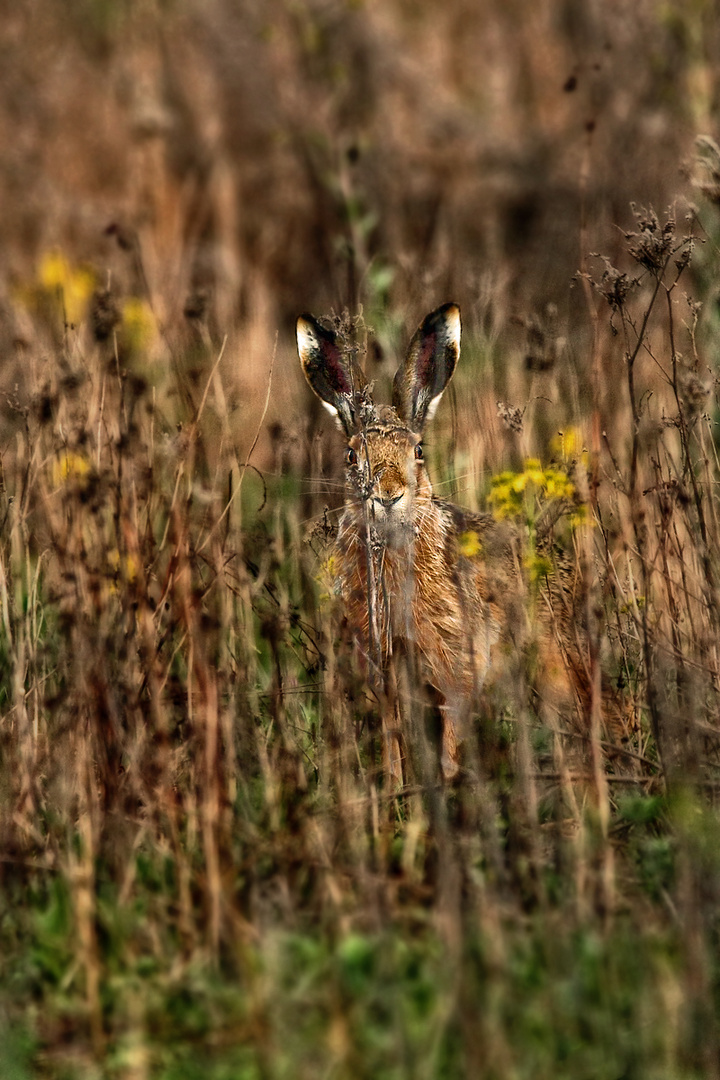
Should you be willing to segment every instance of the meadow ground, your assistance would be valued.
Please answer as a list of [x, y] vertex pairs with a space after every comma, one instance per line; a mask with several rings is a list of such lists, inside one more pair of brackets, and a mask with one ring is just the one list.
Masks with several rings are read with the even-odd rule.
[[[520, 464], [488, 479], [488, 502], [525, 537], [529, 637], [504, 682], [494, 684], [463, 750], [467, 767], [451, 786], [419, 763], [438, 759], [431, 714], [417, 723], [408, 753], [414, 774], [399, 798], [383, 783], [376, 707], [348, 648], [326, 588], [340, 469], [304, 475], [283, 464], [286, 436], [276, 434], [276, 462], [263, 469], [237, 458], [218, 354], [197, 346], [196, 367], [147, 370], [148, 327], [124, 314], [110, 334], [91, 321], [69, 326], [62, 296], [75, 287], [69, 265], [59, 286], [37, 288], [33, 318], [49, 349], [28, 357], [29, 401], [9, 403], [16, 427], [3, 455], [1, 498], [2, 913], [2, 1075], [15, 1077], [507, 1076], [668, 1077], [713, 1075], [718, 1053], [718, 691], [718, 477], [711, 386], [699, 347], [701, 309], [680, 290], [698, 241], [674, 220], [640, 213], [628, 240], [627, 273], [608, 266], [587, 287], [598, 343], [581, 375], [569, 363], [571, 348], [535, 368], [527, 409], [499, 408]], [[558, 717], [532, 642], [541, 585], [559, 555], [574, 563], [585, 612], [582, 649], [592, 690], [573, 725]], [[472, 444], [483, 437], [471, 418], [491, 391], [470, 387], [473, 371], [492, 372], [492, 342], [469, 337], [451, 439], [465, 477], [473, 475]], [[551, 439], [552, 461], [530, 459], [548, 381], [592, 405]], [[429, 452], [438, 487], [476, 488], [453, 472], [447, 416]], [[623, 383], [608, 386], [609, 325], [618, 337]], [[599, 428], [601, 399], [614, 393], [613, 428]], [[534, 544], [541, 528], [554, 542], [550, 560]]]
[[[716, 20], [709, 4], [533, 5], [451, 2], [433, 16], [414, 3], [151, 3], [54, 5], [42, 0], [2, 15], [0, 101], [3, 272], [0, 286], [0, 1078], [11, 1080], [273, 1080], [280, 1077], [697, 1080], [720, 1073], [720, 820], [720, 479], [717, 372], [720, 151], [712, 137], [720, 98]], [[416, 687], [409, 687], [408, 785], [398, 796], [382, 777], [377, 704], [359, 669], [333, 597], [331, 547], [342, 497], [343, 445], [303, 383], [290, 329], [298, 311], [349, 313], [381, 396], [420, 316], [448, 299], [461, 304], [465, 329], [459, 369], [434, 421], [425, 454], [437, 493], [473, 509], [488, 507], [511, 522], [523, 544], [523, 641], [478, 705], [456, 783], [439, 783], [437, 718]], [[572, 718], [560, 711], [540, 647], [538, 610], [557, 567], [571, 568], [586, 686]], [[562, 610], [543, 614], [561, 634]]]

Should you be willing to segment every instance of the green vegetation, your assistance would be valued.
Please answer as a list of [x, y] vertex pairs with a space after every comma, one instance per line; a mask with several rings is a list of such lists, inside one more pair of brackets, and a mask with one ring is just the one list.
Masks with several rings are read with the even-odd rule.
[[[0, 18], [0, 717], [0, 1080], [455, 1080], [703, 1080], [720, 1074], [720, 497], [718, 343], [720, 20], [706, 0], [636, 0], [624, 5], [489, 0], [432, 5], [405, 0], [122, 0], [33, 0]], [[303, 384], [290, 330], [299, 311], [330, 313], [362, 351], [379, 399], [388, 400], [393, 363], [423, 313], [451, 299], [463, 309], [462, 360], [430, 430], [425, 456], [438, 495], [495, 513], [516, 531], [527, 602], [517, 601], [517, 637], [467, 726], [458, 781], [439, 782], [439, 717], [417, 685], [400, 687], [409, 717], [403, 792], [390, 791], [382, 770], [378, 705], [336, 605], [332, 551], [343, 487], [343, 446]], [[583, 675], [571, 717], [562, 696], [568, 675], [547, 646], [571, 630]], [[460, 552], [480, 566], [487, 553], [475, 530], [460, 537]]]
[[[457, 784], [437, 784], [437, 734], [428, 716], [409, 739], [408, 787], [396, 798], [384, 788], [375, 705], [318, 577], [333, 527], [326, 511], [315, 529], [300, 525], [304, 495], [293, 476], [251, 471], [232, 449], [225, 394], [216, 376], [222, 351], [204, 358], [205, 379], [194, 386], [180, 369], [144, 378], [152, 336], [88, 334], [87, 308], [63, 331], [64, 289], [74, 271], [57, 256], [64, 281], [24, 292], [39, 334], [61, 341], [54, 360], [38, 365], [31, 402], [16, 405], [17, 432], [3, 454], [0, 518], [1, 775], [0, 1008], [2, 1076], [69, 1078], [437, 1077], [674, 1078], [710, 1076], [718, 1053], [718, 912], [716, 631], [718, 615], [717, 469], [699, 362], [657, 350], [655, 331], [666, 343], [698, 330], [676, 327], [671, 299], [693, 241], [650, 215], [627, 245], [646, 274], [620, 295], [607, 270], [596, 286], [627, 346], [625, 399], [630, 437], [598, 452], [578, 435], [593, 417], [575, 416], [543, 467], [535, 457], [491, 480], [490, 503], [549, 553], [528, 561], [528, 611], [541, 600], [533, 582], [572, 559], [588, 599], [586, 664], [614, 692], [579, 705], [576, 727], [554, 713], [551, 678], [531, 648], [515, 657], [513, 680], [491, 687], [485, 709], [463, 747], [465, 767]], [[136, 310], [132, 298], [118, 298], [117, 312]]]

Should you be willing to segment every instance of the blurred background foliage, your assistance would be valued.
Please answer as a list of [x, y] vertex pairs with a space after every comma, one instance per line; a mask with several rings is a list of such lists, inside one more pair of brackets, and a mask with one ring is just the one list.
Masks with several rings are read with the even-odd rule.
[[[720, 1072], [720, 853], [716, 796], [720, 779], [720, 468], [717, 461], [720, 196], [720, 10], [715, 0], [212, 0], [0, 0], [0, 962], [0, 1078], [23, 1080], [333, 1077], [700, 1078]], [[617, 692], [617, 711], [589, 733], [554, 729], [533, 657], [519, 658], [511, 684], [494, 688], [474, 734], [477, 763], [454, 788], [420, 783], [394, 801], [378, 769], [376, 711], [330, 611], [327, 551], [342, 493], [341, 450], [301, 379], [292, 332], [299, 311], [350, 313], [380, 388], [421, 316], [448, 299], [463, 308], [463, 359], [427, 447], [435, 488], [472, 508], [489, 502], [525, 529], [530, 585], [548, 572], [534, 542], [547, 529], [579, 569], [592, 671]]]
[[[76, 265], [74, 290], [65, 290], [66, 315], [72, 323], [90, 270], [114, 294], [150, 306], [159, 332], [154, 352], [188, 347], [188, 321], [206, 326], [213, 341], [242, 333], [241, 362], [229, 348], [237, 392], [251, 411], [257, 409], [277, 328], [283, 353], [297, 312], [363, 307], [385, 350], [397, 346], [398, 331], [449, 296], [460, 303], [469, 333], [532, 354], [555, 349], [571, 327], [575, 349], [588, 348], [585, 298], [569, 284], [596, 249], [615, 260], [633, 201], [662, 210], [680, 197], [696, 197], [695, 136], [714, 133], [718, 103], [718, 19], [713, 0], [637, 0], [612, 3], [541, 0], [537, 4], [451, 1], [438, 7], [404, 0], [341, 2], [337, 0], [219, 0], [156, 2], [97, 0], [36, 3], [4, 6], [0, 28], [0, 199], [5, 210], [0, 223], [3, 384], [13, 386], [24, 370], [23, 345], [33, 333], [12, 302], [52, 272], [52, 257]], [[269, 413], [288, 417], [297, 384], [291, 361]]]
[[[4, 208], [0, 237], [8, 279], [27, 280], [43, 253], [53, 249], [96, 264], [131, 290], [149, 289], [164, 321], [177, 318], [190, 290], [207, 290], [214, 319], [224, 332], [240, 318], [288, 327], [298, 310], [384, 300], [397, 310], [425, 311], [441, 296], [454, 296], [472, 322], [565, 299], [567, 282], [590, 250], [618, 251], [611, 226], [626, 224], [631, 199], [662, 209], [676, 198], [692, 158], [695, 135], [712, 132], [718, 108], [718, 14], [711, 0], [596, 3], [542, 0], [536, 4], [452, 1], [439, 7], [403, 0], [375, 2], [211, 0], [201, 3], [88, 0], [36, 3], [4, 6], [0, 43], [2, 53], [0, 194]], [[137, 278], [137, 245], [147, 281]]]

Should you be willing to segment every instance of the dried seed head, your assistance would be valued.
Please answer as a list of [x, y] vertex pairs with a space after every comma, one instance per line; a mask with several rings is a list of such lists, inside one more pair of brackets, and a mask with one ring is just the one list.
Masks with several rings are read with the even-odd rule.
[[496, 401], [498, 414], [504, 425], [507, 429], [517, 433], [522, 433], [523, 425], [524, 410], [502, 401]]
[[605, 268], [599, 283], [594, 283], [599, 292], [604, 296], [613, 311], [621, 310], [627, 297], [631, 290], [637, 283], [637, 279], [632, 279], [625, 273], [616, 268], [605, 255], [594, 254], [594, 257], [599, 258], [603, 261]]
[[110, 290], [105, 288], [99, 288], [94, 292], [91, 302], [91, 318], [93, 333], [98, 342], [106, 341], [120, 322], [120, 312], [116, 301]]
[[704, 408], [710, 389], [693, 370], [682, 365], [678, 365], [677, 374], [679, 391], [684, 410], [688, 417], [694, 417], [700, 415]]
[[720, 204], [720, 148], [715, 140], [711, 136], [705, 135], [699, 135], [695, 141], [696, 154], [695, 163], [700, 174], [692, 178], [692, 183], [709, 201], [715, 204]]
[[668, 210], [665, 224], [661, 225], [655, 212], [651, 207], [647, 210], [630, 205], [639, 230], [624, 233], [630, 255], [647, 270], [663, 270], [667, 263], [668, 258], [672, 254], [676, 228], [676, 222], [673, 214]]

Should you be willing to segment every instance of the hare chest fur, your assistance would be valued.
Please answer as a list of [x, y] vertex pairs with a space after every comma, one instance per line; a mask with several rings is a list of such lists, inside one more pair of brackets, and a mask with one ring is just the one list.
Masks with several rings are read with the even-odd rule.
[[456, 304], [446, 304], [428, 315], [417, 330], [394, 379], [392, 407], [375, 403], [363, 371], [335, 334], [307, 314], [297, 321], [299, 357], [310, 386], [336, 419], [346, 438], [346, 503], [338, 532], [336, 561], [340, 589], [355, 636], [373, 671], [383, 674], [398, 651], [412, 649], [419, 675], [443, 696], [443, 771], [451, 776], [457, 769], [455, 745], [461, 720], [491, 668], [493, 648], [501, 636], [503, 604], [507, 605], [508, 560], [511, 556], [503, 529], [489, 516], [473, 514], [434, 495], [423, 457], [422, 436], [456, 367], [460, 352], [461, 316]]
[[351, 624], [357, 629], [359, 641], [369, 649], [374, 641], [385, 663], [401, 641], [416, 647], [426, 676], [445, 695], [461, 693], [466, 696], [481, 684], [490, 664], [490, 650], [498, 636], [494, 599], [483, 580], [482, 565], [462, 555], [461, 544], [474, 534], [487, 530], [488, 522], [460, 520], [453, 507], [434, 498], [422, 457], [418, 457], [419, 440], [413, 433], [389, 426], [354, 438], [349, 445], [355, 450], [354, 463], [348, 466], [348, 502], [340, 522], [336, 561], [340, 586]]

